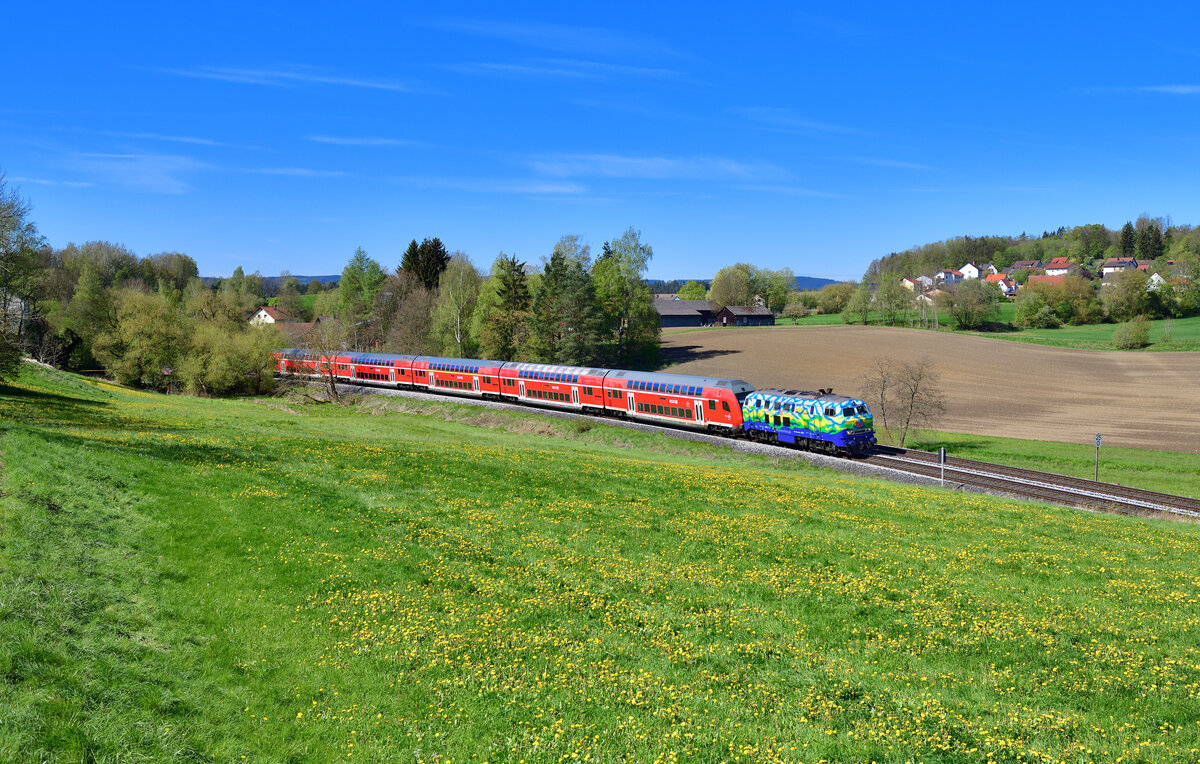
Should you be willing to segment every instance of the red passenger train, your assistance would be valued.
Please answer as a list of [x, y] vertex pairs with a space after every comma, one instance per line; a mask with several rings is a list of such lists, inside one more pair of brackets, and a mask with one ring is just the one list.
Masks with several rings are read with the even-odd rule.
[[275, 353], [279, 374], [311, 376], [331, 371], [339, 381], [387, 386], [543, 406], [593, 414], [605, 414], [683, 427], [740, 433], [743, 427], [741, 403], [755, 388], [741, 380], [700, 377], [675, 374], [428, 356], [353, 353], [326, 358], [309, 350], [287, 349]]

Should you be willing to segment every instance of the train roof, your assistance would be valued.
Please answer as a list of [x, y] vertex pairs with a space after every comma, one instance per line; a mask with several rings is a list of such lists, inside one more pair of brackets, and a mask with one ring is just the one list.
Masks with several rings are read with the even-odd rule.
[[755, 391], [753, 386], [743, 380], [733, 379], [703, 377], [668, 373], [645, 372], [626, 370], [609, 370], [607, 379], [624, 379], [638, 381], [694, 386], [714, 387], [730, 389], [733, 393], [743, 393]]
[[860, 399], [834, 394], [833, 392], [771, 389], [760, 389], [755, 391], [758, 394], [819, 401], [833, 403], [845, 403], [853, 401], [860, 401]]
[[605, 369], [524, 362], [506, 362], [502, 368], [520, 371], [526, 371], [560, 373], [583, 376], [583, 375], [603, 377], [609, 370]]
[[421, 356], [404, 356], [416, 362], [425, 362], [458, 365], [501, 367], [505, 366], [506, 362], [493, 360], [449, 357]]

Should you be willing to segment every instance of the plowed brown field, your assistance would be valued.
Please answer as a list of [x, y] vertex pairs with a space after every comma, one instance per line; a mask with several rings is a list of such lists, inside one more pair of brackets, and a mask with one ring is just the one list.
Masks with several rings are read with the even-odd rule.
[[1069, 350], [980, 337], [906, 329], [852, 326], [820, 327], [717, 328], [663, 336], [663, 354], [672, 372], [738, 378], [760, 388], [773, 387], [811, 389], [827, 386], [844, 395], [861, 395], [861, 375], [880, 357], [915, 359], [926, 354], [938, 369], [948, 409], [936, 428], [949, 431], [1089, 444], [1100, 431], [1106, 445], [1200, 453], [1200, 353], [1145, 353]]

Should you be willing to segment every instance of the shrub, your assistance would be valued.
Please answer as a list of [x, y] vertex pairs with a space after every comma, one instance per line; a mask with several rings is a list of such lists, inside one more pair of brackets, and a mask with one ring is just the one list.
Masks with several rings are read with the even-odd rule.
[[1048, 305], [1043, 305], [1028, 321], [1028, 328], [1057, 328], [1061, 327], [1062, 323], [1052, 307]]
[[1139, 315], [1129, 322], [1121, 325], [1114, 331], [1113, 340], [1114, 346], [1119, 349], [1135, 349], [1149, 346], [1149, 337], [1150, 323], [1144, 315]]

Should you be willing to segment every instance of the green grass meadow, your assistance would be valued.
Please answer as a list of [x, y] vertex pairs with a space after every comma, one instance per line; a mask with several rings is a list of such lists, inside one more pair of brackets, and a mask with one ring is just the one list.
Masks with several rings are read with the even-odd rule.
[[930, 762], [1176, 762], [1200, 758], [1200, 525], [1096, 514], [863, 479], [813, 467], [596, 425], [373, 397], [345, 406], [303, 404], [296, 398], [231, 401], [159, 396], [29, 367], [0, 391], [0, 761], [377, 762], [747, 761]]

